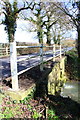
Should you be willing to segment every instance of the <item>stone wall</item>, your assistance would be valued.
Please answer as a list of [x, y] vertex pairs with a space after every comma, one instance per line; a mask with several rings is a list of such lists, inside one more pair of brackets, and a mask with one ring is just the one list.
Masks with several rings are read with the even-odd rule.
[[62, 58], [55, 62], [50, 61], [50, 64], [49, 63], [48, 61], [46, 64], [49, 64], [49, 65], [50, 66], [46, 65], [44, 71], [40, 73], [39, 71], [39, 75], [37, 80], [37, 76], [36, 74], [32, 74], [38, 72], [34, 70], [36, 69], [34, 69], [31, 73], [30, 78], [32, 75], [32, 79], [34, 75], [36, 75], [36, 78], [34, 76], [34, 80], [36, 79], [36, 82], [32, 84], [33, 85], [26, 90], [11, 91], [13, 90], [11, 89], [7, 90], [3, 93], [6, 93], [4, 94], [9, 96], [14, 100], [22, 100], [31, 93], [31, 90], [32, 92], [34, 88], [35, 90], [35, 94], [33, 95], [37, 97], [41, 97], [43, 98], [47, 96], [48, 95], [52, 95], [59, 94], [63, 85], [65, 82], [67, 78], [66, 79], [65, 70], [65, 63], [66, 57], [62, 57]]
[[55, 95], [53, 94], [60, 93], [61, 89], [67, 78], [66, 79], [65, 70], [65, 59], [67, 58], [63, 57], [63, 58], [59, 60], [61, 61], [57, 61], [54, 65], [52, 69], [52, 70], [48, 76], [48, 94]]

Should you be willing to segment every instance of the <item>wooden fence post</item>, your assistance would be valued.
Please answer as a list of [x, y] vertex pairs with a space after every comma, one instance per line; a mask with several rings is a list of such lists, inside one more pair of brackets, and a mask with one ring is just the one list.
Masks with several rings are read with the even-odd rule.
[[55, 44], [53, 44], [53, 60], [55, 63]]
[[40, 51], [40, 71], [43, 71], [43, 44], [41, 44]]
[[60, 58], [62, 57], [61, 53], [62, 55], [61, 50], [61, 43], [60, 46]]
[[12, 42], [11, 44], [10, 42], [10, 58], [11, 70], [12, 84], [12, 89], [14, 90], [18, 90], [18, 81], [17, 68], [17, 59], [16, 46], [16, 42]]
[[8, 55], [8, 47], [6, 47], [6, 55]]

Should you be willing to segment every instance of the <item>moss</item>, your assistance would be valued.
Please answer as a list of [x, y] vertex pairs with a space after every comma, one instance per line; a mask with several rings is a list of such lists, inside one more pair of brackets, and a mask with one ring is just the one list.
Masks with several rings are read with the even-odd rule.
[[[12, 100], [18, 100], [16, 101], [22, 100], [26, 97], [31, 93], [32, 90], [33, 92], [33, 88], [36, 88], [36, 93], [34, 94], [38, 94], [36, 95], [40, 97], [41, 96], [45, 97], [44, 96], [48, 94], [49, 94], [53, 95], [59, 92], [60, 92], [61, 88], [65, 82], [66, 81], [65, 70], [65, 59], [67, 58], [63, 57], [63, 58], [59, 60], [61, 61], [57, 61], [53, 66], [54, 67], [49, 68], [46, 68], [44, 72], [43, 70], [43, 74], [42, 72], [40, 77], [40, 73], [39, 71], [39, 75], [38, 75], [39, 77], [35, 78], [35, 77], [33, 78], [37, 80], [36, 81], [35, 85], [34, 82], [32, 85], [29, 89], [25, 90], [12, 91], [12, 89], [10, 90], [5, 91], [4, 93], [12, 98]], [[30, 76], [30, 78], [32, 74], [33, 76], [33, 72], [31, 72]]]
[[51, 72], [48, 77], [48, 94], [50, 94], [54, 95], [62, 90], [61, 89], [61, 88], [65, 82], [67, 78], [65, 74], [65, 59], [67, 58], [63, 57], [61, 60], [56, 63], [55, 64]]
[[34, 83], [29, 89], [25, 90], [14, 91], [10, 90], [9, 90], [4, 93], [12, 98], [12, 100], [18, 100], [16, 101], [23, 100], [27, 95], [28, 97], [28, 93], [29, 95], [33, 90], [35, 87]]

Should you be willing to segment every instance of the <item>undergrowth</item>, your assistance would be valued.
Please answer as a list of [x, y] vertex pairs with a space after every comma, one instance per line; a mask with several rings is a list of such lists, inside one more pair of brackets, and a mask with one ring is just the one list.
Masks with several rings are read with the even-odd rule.
[[57, 115], [56, 115], [54, 110], [50, 109], [49, 108], [47, 112], [46, 112], [46, 116], [45, 114], [46, 109], [45, 104], [44, 104], [40, 102], [40, 97], [39, 100], [34, 100], [33, 97], [33, 93], [30, 94], [22, 100], [18, 101], [14, 100], [11, 100], [10, 98], [3, 95], [2, 94], [1, 92], [0, 95], [2, 95], [2, 101], [0, 101], [1, 103], [1, 107], [0, 116], [1, 120], [3, 118], [7, 119], [8, 118], [15, 118], [13, 119], [18, 118], [29, 118], [36, 119], [41, 118], [39, 119], [46, 118], [47, 115], [47, 117], [49, 120], [53, 119], [56, 120], [60, 120]]
[[66, 72], [69, 80], [78, 80], [78, 66], [79, 68], [78, 64], [79, 62], [78, 61], [78, 57], [77, 50], [75, 49], [73, 49], [68, 52], [67, 53], [67, 57], [66, 68]]

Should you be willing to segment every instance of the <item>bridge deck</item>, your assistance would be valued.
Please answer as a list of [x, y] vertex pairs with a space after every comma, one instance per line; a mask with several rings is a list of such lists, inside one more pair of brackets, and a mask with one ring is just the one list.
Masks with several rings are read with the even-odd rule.
[[[21, 74], [22, 71], [22, 73], [40, 64], [40, 57], [38, 56], [39, 57], [31, 58], [29, 60], [18, 62], [17, 67], [18, 71], [18, 75]], [[0, 58], [0, 65], [1, 63], [0, 67], [1, 77], [0, 75], [0, 80], [3, 79], [5, 79], [11, 76], [10, 65], [10, 58], [8, 57], [6, 58]], [[53, 55], [51, 54], [47, 55], [44, 55], [43, 59], [45, 60], [43, 61], [47, 61], [53, 58]], [[19, 60], [21, 58], [25, 58], [29, 57], [29, 55], [22, 55], [24, 56], [19, 56], [17, 59]], [[34, 54], [30, 55], [31, 56], [34, 56], [32, 55]]]
[[[18, 75], [22, 74], [22, 73], [27, 71], [32, 68], [38, 65], [40, 65], [40, 56], [38, 56], [38, 53], [34, 53], [32, 54], [19, 56], [17, 57], [18, 63], [17, 61], [17, 65]], [[5, 79], [11, 76], [10, 63], [10, 57], [5, 57], [7, 58], [0, 58], [0, 81], [3, 79]], [[53, 59], [53, 51], [46, 51], [48, 52], [45, 52], [49, 54], [44, 54], [43, 57], [43, 61], [48, 61], [52, 59]], [[24, 61], [23, 59], [23, 61], [19, 61], [21, 59], [32, 57], [33, 57], [36, 56], [35, 58], [31, 58]], [[56, 57], [60, 55], [59, 51], [56, 51], [55, 56]], [[71, 50], [73, 47], [69, 47], [68, 49], [67, 47], [67, 51]], [[65, 47], [63, 50], [62, 48], [62, 53], [66, 52], [65, 51]]]
[[[49, 70], [52, 63], [52, 61], [49, 61], [48, 64], [45, 64], [45, 68], [43, 73], [42, 71], [41, 73], [39, 66], [34, 67], [31, 69], [20, 75], [19, 74], [18, 81], [19, 89], [21, 90], [25, 90], [23, 91], [28, 90], [32, 85], [33, 87], [35, 83], [36, 85], [36, 83], [40, 78], [41, 75], [42, 77], [45, 71], [46, 72], [48, 69], [49, 67]], [[5, 91], [10, 90], [8, 89], [12, 88], [11, 80], [9, 78], [9, 81], [8, 81], [4, 79], [6, 77], [3, 76], [3, 82], [0, 82], [0, 86], [2, 86], [2, 90]]]

